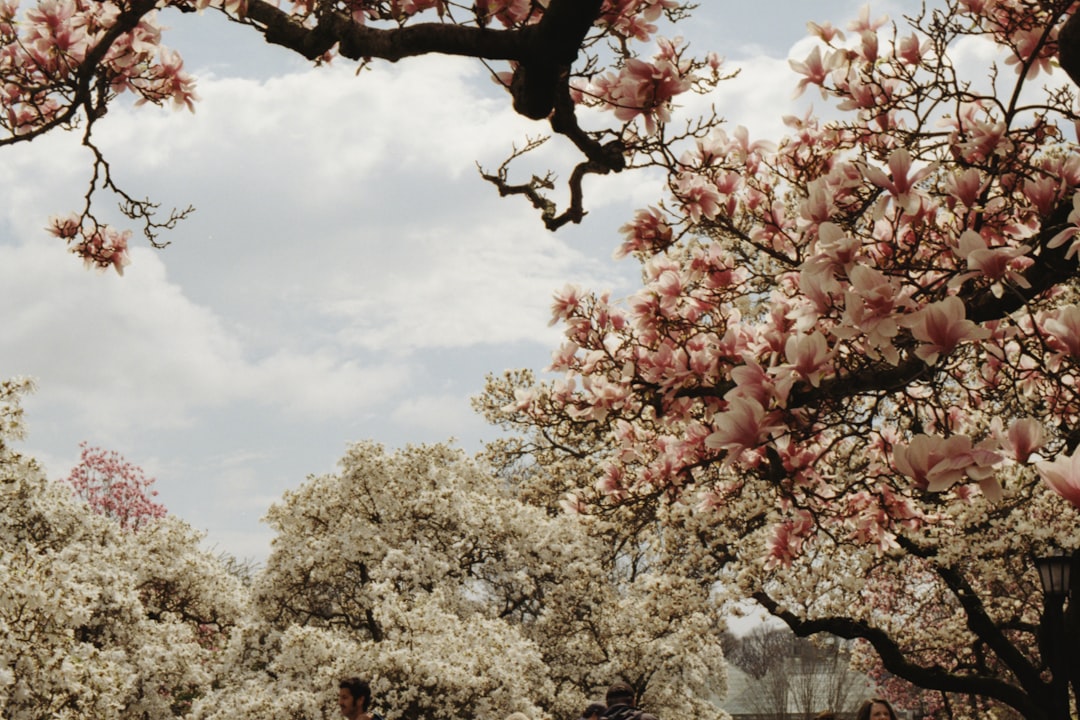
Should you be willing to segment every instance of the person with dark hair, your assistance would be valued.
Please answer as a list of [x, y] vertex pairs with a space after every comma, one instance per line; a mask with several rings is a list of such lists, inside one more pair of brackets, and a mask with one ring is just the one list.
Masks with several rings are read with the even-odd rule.
[[604, 703], [594, 702], [587, 705], [580, 717], [579, 720], [599, 720], [607, 708]]
[[837, 720], [834, 712], [830, 710], [826, 710], [819, 713], [815, 716], [814, 720]]
[[856, 715], [856, 720], [898, 720], [897, 716], [892, 706], [887, 700], [880, 698], [873, 698], [868, 700], [861, 706]]
[[371, 688], [368, 682], [358, 677], [351, 677], [339, 680], [339, 693], [338, 697], [339, 707], [343, 716], [348, 720], [383, 720], [378, 714], [370, 711], [372, 696]]
[[636, 694], [633, 688], [626, 682], [619, 681], [614, 683], [608, 688], [605, 699], [607, 707], [601, 716], [601, 720], [658, 720], [655, 715], [644, 712], [636, 707]]

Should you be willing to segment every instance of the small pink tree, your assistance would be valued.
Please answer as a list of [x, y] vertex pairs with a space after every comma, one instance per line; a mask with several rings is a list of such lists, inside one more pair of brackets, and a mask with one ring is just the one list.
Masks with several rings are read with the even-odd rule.
[[125, 529], [138, 530], [154, 519], [164, 517], [167, 512], [165, 506], [152, 500], [158, 493], [150, 488], [156, 479], [146, 476], [141, 468], [129, 462], [118, 453], [91, 446], [82, 441], [80, 461], [65, 480], [73, 487], [77, 497], [86, 501], [93, 511], [115, 520]]

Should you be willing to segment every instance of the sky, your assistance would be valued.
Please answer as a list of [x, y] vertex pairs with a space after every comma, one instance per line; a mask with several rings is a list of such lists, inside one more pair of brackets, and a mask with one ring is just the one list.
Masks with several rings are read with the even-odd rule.
[[[585, 200], [589, 213], [582, 224], [550, 233], [522, 198], [503, 198], [478, 176], [477, 163], [490, 170], [543, 126], [518, 117], [480, 62], [459, 59], [417, 58], [364, 70], [341, 60], [319, 69], [218, 16], [163, 14], [164, 44], [180, 51], [202, 97], [194, 114], [150, 107], [114, 107], [94, 131], [122, 188], [170, 207], [195, 206], [195, 212], [162, 238], [171, 245], [156, 251], [133, 237], [132, 264], [122, 276], [88, 270], [43, 228], [49, 217], [79, 208], [89, 174], [89, 157], [72, 133], [0, 150], [0, 302], [6, 327], [0, 335], [0, 377], [32, 376], [38, 388], [24, 403], [27, 436], [19, 448], [40, 460], [51, 478], [64, 478], [78, 460], [80, 441], [118, 452], [154, 477], [160, 503], [206, 534], [206, 547], [258, 563], [267, 557], [273, 532], [260, 521], [270, 504], [310, 476], [334, 471], [348, 444], [371, 438], [391, 448], [450, 440], [471, 453], [498, 433], [469, 408], [488, 374], [521, 367], [543, 370], [561, 336], [549, 323], [552, 294], [569, 282], [623, 296], [633, 291], [639, 272], [634, 260], [612, 260], [622, 223], [663, 196], [658, 177], [642, 172], [588, 179]], [[755, 139], [779, 139], [782, 117], [811, 101], [791, 98], [797, 79], [786, 60], [806, 58], [806, 20], [844, 25], [863, 3], [844, 0], [759, 0], [755, 3], [709, 0], [678, 28], [699, 55], [715, 50], [742, 74], [696, 104], [714, 103], [730, 128], [743, 123]], [[553, 141], [536, 160], [567, 172], [577, 157]], [[873, 3], [873, 14], [900, 18], [895, 3]]]

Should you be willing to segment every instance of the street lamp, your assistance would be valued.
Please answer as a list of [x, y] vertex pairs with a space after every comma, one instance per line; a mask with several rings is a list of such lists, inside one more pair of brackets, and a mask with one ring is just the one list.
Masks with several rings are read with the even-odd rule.
[[1052, 718], [1067, 720], [1070, 716], [1069, 681], [1071, 670], [1064, 638], [1066, 627], [1063, 606], [1070, 593], [1073, 555], [1058, 554], [1033, 558], [1043, 590], [1044, 604], [1043, 614], [1040, 626], [1040, 650], [1051, 673], [1049, 704], [1053, 707]]
[[1056, 554], [1042, 557], [1036, 557], [1034, 561], [1038, 571], [1044, 595], [1049, 600], [1058, 600], [1063, 601], [1068, 596], [1071, 578], [1072, 555]]

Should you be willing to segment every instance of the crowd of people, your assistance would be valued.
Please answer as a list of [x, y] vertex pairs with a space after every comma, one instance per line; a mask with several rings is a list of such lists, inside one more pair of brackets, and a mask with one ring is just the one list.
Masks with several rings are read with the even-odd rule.
[[[659, 720], [656, 716], [637, 708], [636, 692], [627, 682], [619, 681], [611, 685], [606, 692], [604, 703], [596, 702], [590, 703], [584, 710], [579, 720]], [[357, 676], [340, 680], [338, 699], [341, 714], [347, 720], [383, 720], [381, 715], [371, 709], [372, 693], [368, 682]], [[899, 720], [889, 701], [881, 698], [873, 698], [863, 703], [856, 714], [855, 720]], [[838, 715], [831, 710], [819, 713], [814, 720], [838, 720]], [[528, 716], [520, 712], [513, 712], [505, 720], [532, 720]]]

